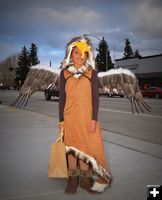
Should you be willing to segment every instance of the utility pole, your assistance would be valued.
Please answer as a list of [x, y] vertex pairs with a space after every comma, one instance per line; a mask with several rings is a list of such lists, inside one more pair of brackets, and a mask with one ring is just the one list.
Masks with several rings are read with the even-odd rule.
[[[114, 46], [114, 63], [115, 65], [115, 44]], [[114, 66], [114, 67], [115, 67], [116, 66]]]

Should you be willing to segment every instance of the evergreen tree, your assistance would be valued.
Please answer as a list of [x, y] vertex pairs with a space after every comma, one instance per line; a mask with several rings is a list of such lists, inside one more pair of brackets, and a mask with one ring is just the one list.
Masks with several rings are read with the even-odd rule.
[[137, 49], [134, 54], [134, 57], [137, 58], [141, 58], [142, 57], [139, 52], [138, 49]]
[[22, 50], [18, 56], [18, 66], [19, 66], [16, 72], [16, 80], [20, 82], [18, 83], [22, 85], [29, 71], [31, 65], [30, 62], [30, 58], [29, 53], [25, 46], [22, 49]]
[[125, 43], [124, 54], [123, 58], [129, 59], [127, 58], [133, 58], [134, 57], [131, 45], [129, 39], [127, 39], [129, 38], [125, 39]]
[[38, 48], [37, 48], [36, 44], [32, 43], [30, 49], [29, 50], [29, 54], [31, 65], [32, 66], [39, 64], [40, 62], [38, 59], [37, 52]]
[[114, 65], [113, 64], [111, 58], [110, 53], [107, 42], [105, 41], [104, 36], [100, 42], [99, 41], [99, 45], [98, 49], [95, 49], [98, 51], [95, 61], [96, 61], [96, 65], [98, 70], [98, 72], [105, 71], [109, 70], [109, 69], [113, 68]]

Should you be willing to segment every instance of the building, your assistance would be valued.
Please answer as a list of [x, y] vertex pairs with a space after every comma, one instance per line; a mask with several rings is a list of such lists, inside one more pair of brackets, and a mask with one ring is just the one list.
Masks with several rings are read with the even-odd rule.
[[151, 87], [153, 86], [162, 87], [162, 54], [157, 54], [159, 55], [154, 55], [136, 58], [124, 59], [117, 59], [115, 60], [115, 64], [116, 68], [120, 68], [119, 67], [128, 69], [132, 71], [136, 76], [139, 81], [139, 86], [140, 84], [141, 89]]

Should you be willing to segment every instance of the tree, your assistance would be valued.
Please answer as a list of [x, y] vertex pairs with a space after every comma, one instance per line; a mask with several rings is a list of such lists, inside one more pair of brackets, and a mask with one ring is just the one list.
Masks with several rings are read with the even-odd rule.
[[25, 46], [24, 46], [18, 57], [18, 64], [19, 68], [17, 68], [16, 73], [16, 80], [19, 81], [19, 82], [21, 85], [24, 81], [29, 71], [31, 64], [29, 53], [29, 52]]
[[37, 48], [36, 44], [32, 43], [30, 49], [29, 50], [29, 54], [31, 65], [31, 66], [39, 64], [40, 62], [38, 58], [37, 53], [38, 48]]
[[123, 58], [128, 59], [129, 58], [133, 58], [134, 57], [131, 45], [129, 39], [127, 39], [129, 38], [125, 39], [125, 43], [124, 54]]
[[7, 88], [14, 87], [14, 89], [16, 85], [15, 84], [15, 73], [17, 66], [17, 56], [16, 54], [8, 56], [5, 60], [3, 60], [0, 64], [0, 75], [1, 73], [0, 81], [3, 85], [3, 86]]
[[100, 42], [99, 41], [99, 45], [98, 49], [95, 49], [98, 51], [95, 61], [96, 61], [96, 65], [98, 70], [99, 71], [97, 72], [106, 71], [114, 67], [114, 66], [111, 59], [110, 53], [107, 42], [105, 41], [104, 36]]
[[134, 58], [141, 58], [142, 57], [139, 52], [138, 49], [137, 49], [134, 54]]

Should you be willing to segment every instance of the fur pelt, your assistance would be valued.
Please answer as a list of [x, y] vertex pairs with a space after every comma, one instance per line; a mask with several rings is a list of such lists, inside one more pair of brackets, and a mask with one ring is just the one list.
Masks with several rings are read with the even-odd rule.
[[94, 184], [91, 189], [91, 190], [96, 191], [100, 193], [104, 191], [106, 187], [109, 187], [107, 186], [109, 185], [105, 184], [98, 183], [96, 180]]
[[76, 157], [80, 159], [85, 161], [87, 163], [91, 164], [93, 172], [100, 176], [105, 180], [109, 182], [110, 179], [110, 175], [108, 171], [103, 166], [98, 163], [98, 162], [94, 157], [90, 156], [74, 147], [72, 147], [66, 146], [66, 153], [68, 153], [66, 154], [71, 153]]
[[71, 176], [79, 176], [80, 174], [80, 170], [78, 168], [74, 170], [70, 169], [68, 169], [68, 175]]

